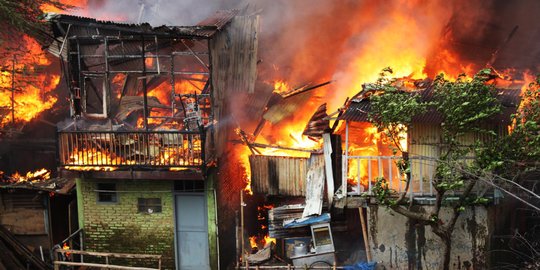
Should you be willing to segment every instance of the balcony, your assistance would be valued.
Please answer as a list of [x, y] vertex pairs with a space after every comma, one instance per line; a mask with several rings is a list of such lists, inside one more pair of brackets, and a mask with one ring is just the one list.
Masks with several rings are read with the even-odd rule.
[[[376, 182], [380, 177], [384, 177], [387, 181], [390, 188], [399, 193], [404, 192], [406, 187], [405, 175], [399, 173], [396, 163], [402, 157], [396, 156], [344, 156], [343, 163], [343, 182], [347, 183], [348, 189], [347, 194], [351, 196], [358, 195], [373, 195], [373, 188]], [[411, 173], [411, 178], [410, 187], [406, 194], [412, 199], [414, 197], [432, 197], [436, 195], [436, 191], [433, 184], [437, 163], [435, 158], [423, 156], [410, 156], [409, 158]], [[476, 188], [481, 189], [486, 187], [478, 184]], [[453, 193], [459, 195], [459, 189]]]
[[58, 135], [58, 151], [59, 167], [69, 170], [88, 171], [92, 170], [101, 171], [110, 171], [123, 168], [154, 169], [162, 168], [172, 170], [178, 170], [201, 167], [204, 165], [204, 137], [202, 133], [190, 131], [60, 131]]

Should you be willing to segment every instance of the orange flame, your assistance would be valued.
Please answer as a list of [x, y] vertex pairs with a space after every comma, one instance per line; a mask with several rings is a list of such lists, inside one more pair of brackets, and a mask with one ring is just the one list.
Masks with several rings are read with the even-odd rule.
[[51, 173], [50, 171], [44, 168], [43, 168], [33, 172], [28, 172], [24, 175], [22, 175], [17, 172], [14, 173], [11, 177], [11, 182], [37, 182], [46, 180], [50, 179]]
[[89, 149], [74, 149], [74, 153], [70, 156], [69, 161], [70, 166], [64, 167], [69, 170], [88, 171], [96, 170], [97, 171], [113, 171], [117, 169], [117, 167], [107, 166], [82, 166], [82, 165], [99, 163], [106, 164], [120, 164], [122, 158], [113, 157], [108, 153], [104, 151], [94, 148]]
[[[50, 66], [52, 62], [49, 59], [43, 52], [39, 44], [33, 39], [27, 36], [22, 37], [24, 55], [18, 55], [14, 51], [12, 56], [5, 57], [2, 64], [8, 68], [0, 73], [0, 107], [5, 108], [10, 112], [5, 114], [0, 124], [2, 127], [11, 122], [22, 123], [30, 121], [38, 116], [42, 112], [53, 107], [57, 99], [52, 93], [60, 81], [60, 75], [40, 72], [43, 68]], [[13, 120], [11, 110], [15, 118]]]

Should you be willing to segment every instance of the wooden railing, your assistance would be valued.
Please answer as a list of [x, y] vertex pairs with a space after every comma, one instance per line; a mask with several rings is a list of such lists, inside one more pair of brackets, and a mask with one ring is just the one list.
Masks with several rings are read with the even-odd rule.
[[94, 167], [104, 169], [112, 167], [132, 166], [166, 167], [198, 167], [203, 165], [204, 159], [204, 136], [200, 132], [180, 131], [128, 131], [60, 131], [58, 135], [58, 157], [60, 166], [66, 169], [85, 170]]
[[[95, 252], [78, 250], [60, 249], [55, 249], [54, 252], [55, 256], [54, 265], [54, 270], [59, 270], [62, 265], [67, 266], [92, 267], [108, 269], [138, 270], [160, 270], [162, 265], [162, 255], [136, 254], [114, 253]], [[114, 264], [110, 264], [110, 258], [142, 260], [146, 261], [151, 260], [156, 261], [157, 268], [142, 267], [134, 266], [125, 266]], [[103, 258], [105, 263], [99, 263], [79, 262], [64, 260], [68, 257], [74, 255], [74, 254], [83, 256], [87, 260], [92, 257]]]
[[[353, 191], [348, 192], [349, 195], [372, 195], [374, 185], [380, 177], [384, 177], [390, 188], [400, 193], [405, 191], [406, 185], [405, 176], [399, 172], [396, 162], [402, 158], [398, 156], [344, 156], [343, 163], [343, 180], [348, 182]], [[418, 196], [435, 196], [435, 190], [433, 184], [437, 163], [437, 159], [424, 156], [409, 156], [411, 176], [410, 185], [407, 195], [411, 197]]]

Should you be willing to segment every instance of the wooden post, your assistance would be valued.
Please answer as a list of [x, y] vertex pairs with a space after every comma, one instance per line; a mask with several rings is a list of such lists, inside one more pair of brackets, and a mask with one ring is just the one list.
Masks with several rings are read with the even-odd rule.
[[363, 213], [363, 207], [359, 207], [359, 212], [362, 229], [362, 230], [366, 252], [367, 261], [369, 262], [372, 260], [371, 255], [369, 244], [369, 236], [367, 232], [367, 228]]
[[53, 258], [54, 270], [58, 270], [60, 269], [60, 265], [55, 263], [55, 262], [59, 260], [58, 253], [57, 254], [56, 249], [54, 249], [52, 250], [53, 254]]
[[244, 250], [244, 241], [245, 243], [244, 234], [244, 201], [243, 197], [244, 192], [242, 189], [240, 192], [240, 210], [241, 228], [240, 232], [241, 236], [241, 255], [242, 261], [245, 261]]

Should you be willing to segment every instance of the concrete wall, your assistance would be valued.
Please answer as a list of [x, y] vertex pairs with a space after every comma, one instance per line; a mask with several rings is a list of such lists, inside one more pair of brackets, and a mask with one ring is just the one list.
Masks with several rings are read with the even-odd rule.
[[[373, 260], [385, 267], [381, 269], [442, 269], [441, 264], [443, 253], [443, 246], [438, 237], [432, 232], [430, 227], [413, 223], [403, 216], [384, 207], [370, 206], [368, 210], [369, 241], [372, 252]], [[452, 240], [451, 269], [487, 269], [487, 253], [489, 229], [488, 222], [488, 210], [485, 206], [468, 207], [460, 216], [455, 227]], [[451, 208], [442, 208], [442, 219], [445, 220], [449, 216]], [[429, 211], [429, 206], [416, 206], [421, 210]]]
[[[157, 254], [163, 255], [163, 264], [166, 269], [174, 269], [174, 208], [173, 181], [145, 180], [124, 181], [118, 180], [112, 182], [83, 179], [77, 181], [77, 188], [79, 203], [79, 225], [85, 229], [85, 249], [91, 251]], [[112, 183], [116, 183], [118, 192], [118, 203], [97, 203], [97, 183]], [[161, 198], [162, 206], [162, 213], [139, 213], [137, 208], [138, 198]], [[156, 263], [147, 266], [157, 267]]]

